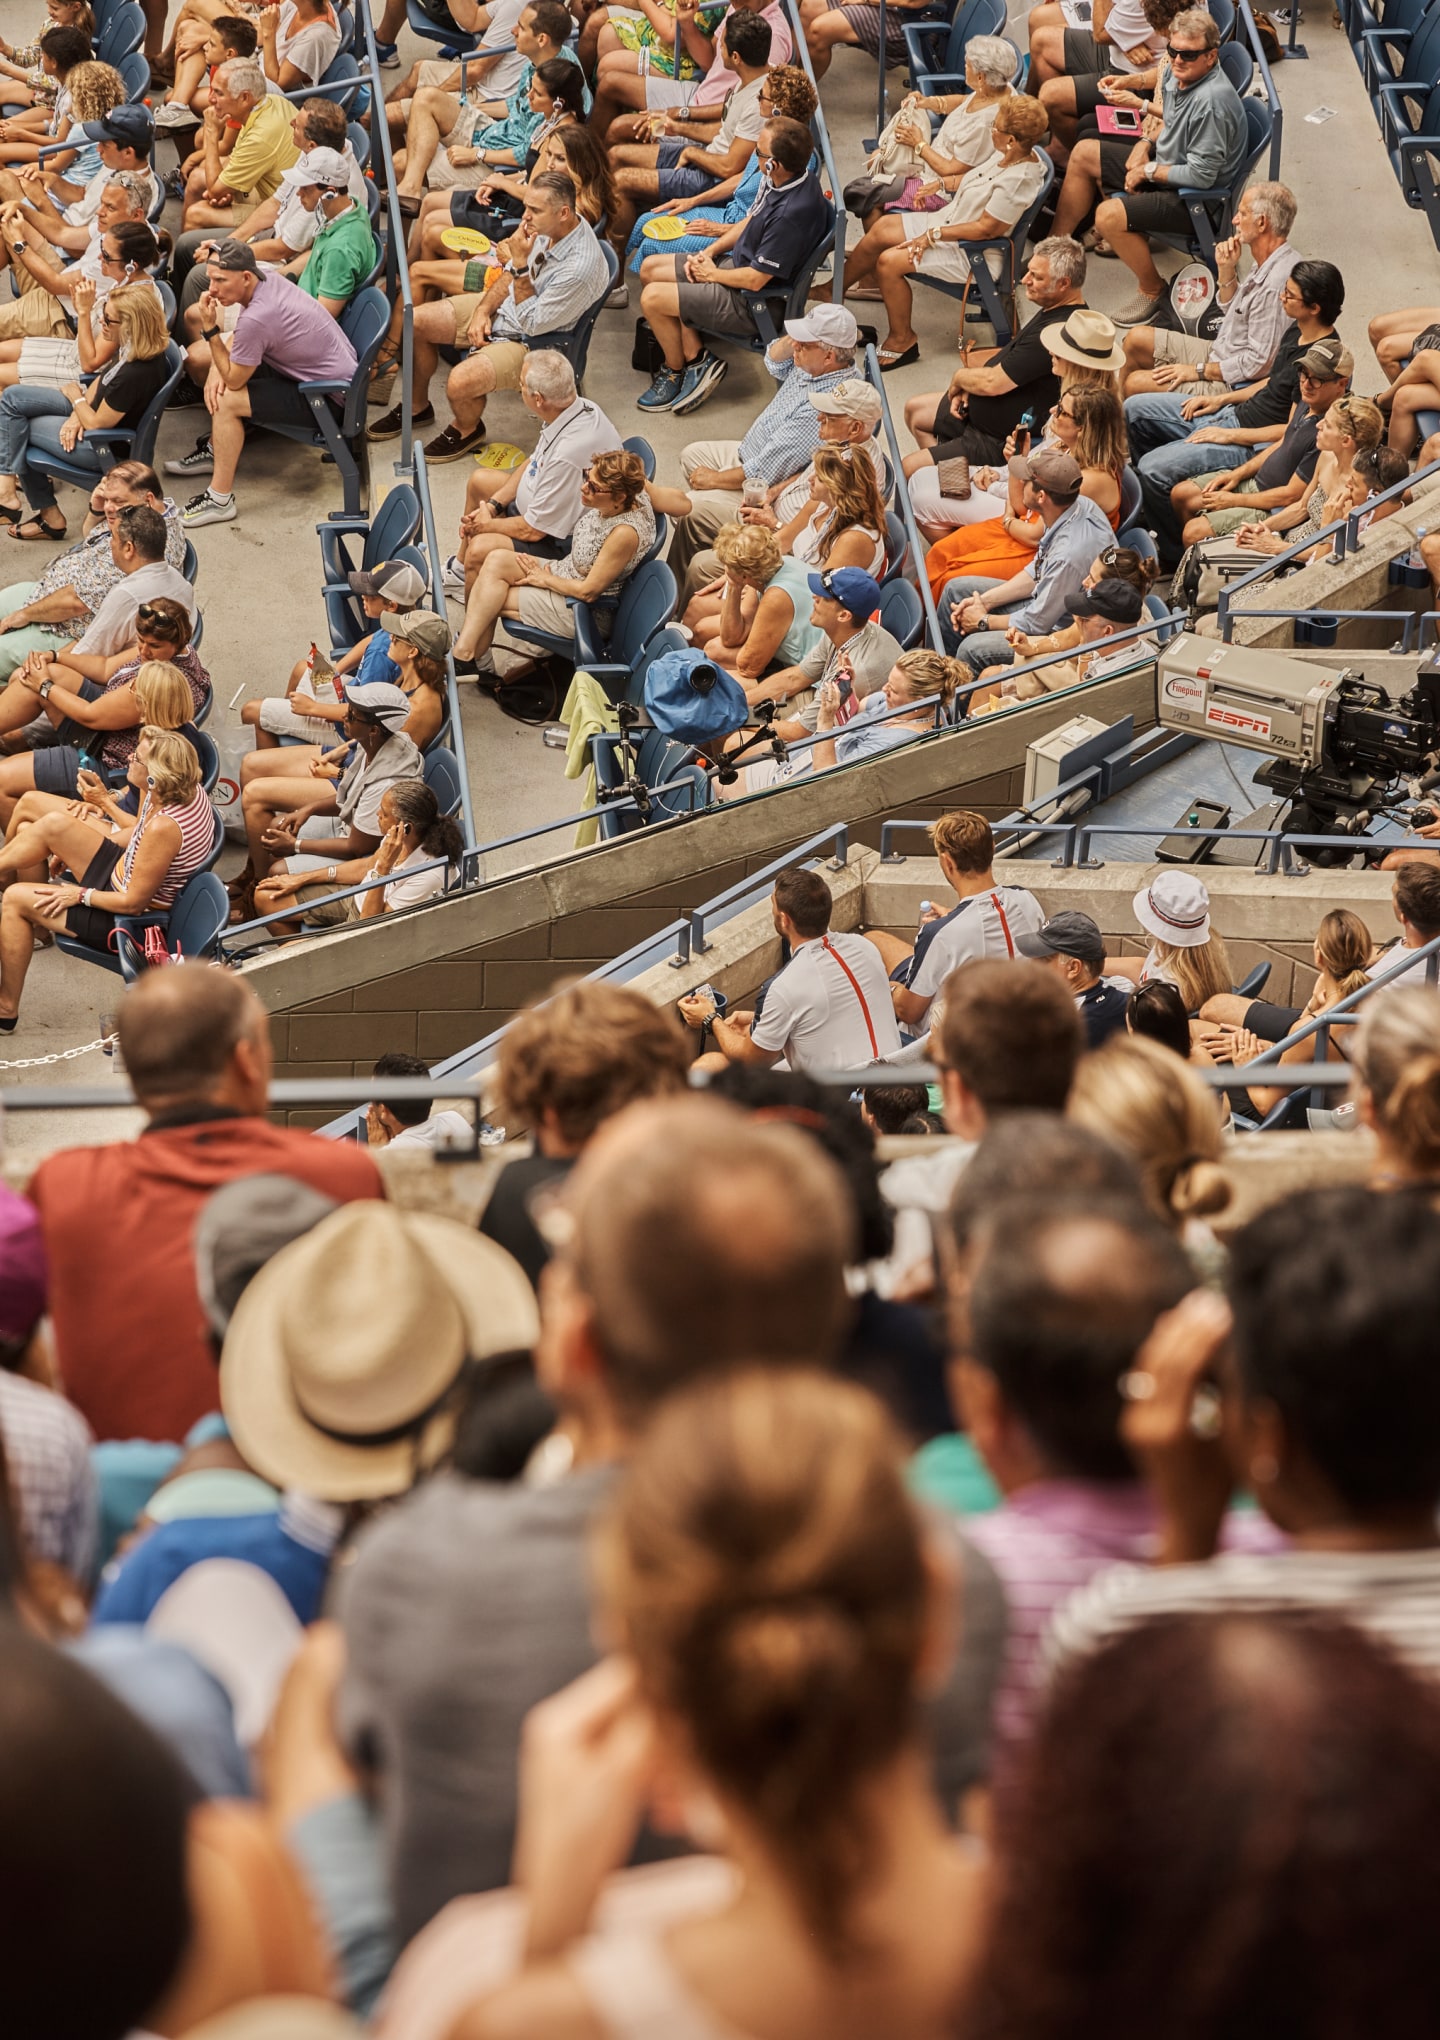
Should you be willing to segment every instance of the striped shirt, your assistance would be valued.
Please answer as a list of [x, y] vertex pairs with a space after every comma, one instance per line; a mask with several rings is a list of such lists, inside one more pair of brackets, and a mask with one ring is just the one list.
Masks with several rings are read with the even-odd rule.
[[1226, 1553], [1206, 1562], [1158, 1568], [1117, 1567], [1099, 1576], [1060, 1609], [1045, 1645], [1045, 1668], [1052, 1673], [1071, 1657], [1095, 1650], [1119, 1634], [1147, 1620], [1170, 1615], [1240, 1613], [1326, 1616], [1354, 1623], [1421, 1671], [1440, 1674], [1440, 1548], [1395, 1552], [1316, 1552], [1296, 1550], [1268, 1555]]
[[0, 1439], [25, 1546], [29, 1557], [58, 1565], [84, 1586], [95, 1563], [99, 1515], [98, 1486], [89, 1455], [93, 1438], [84, 1417], [62, 1396], [26, 1378], [0, 1370]]
[[121, 889], [128, 892], [132, 868], [146, 829], [157, 814], [166, 815], [180, 827], [181, 843], [168, 871], [149, 903], [150, 908], [158, 910], [172, 905], [189, 877], [207, 862], [214, 840], [214, 812], [208, 793], [201, 787], [185, 806], [159, 808], [147, 798], [124, 858]]
[[[965, 1520], [965, 1534], [990, 1560], [1005, 1587], [1009, 1615], [1005, 1659], [995, 1701], [995, 1727], [1000, 1748], [1014, 1745], [1029, 1736], [1043, 1683], [1043, 1645], [1054, 1614], [1097, 1575], [1142, 1570], [1155, 1549], [1159, 1515], [1151, 1492], [1137, 1482], [1107, 1483], [1057, 1477], [1034, 1482], [1010, 1494], [998, 1510]], [[1267, 1518], [1233, 1514], [1225, 1523], [1225, 1541], [1273, 1550], [1280, 1540]]]
[[739, 445], [736, 460], [749, 479], [760, 481], [768, 487], [807, 471], [820, 439], [820, 417], [809, 400], [812, 393], [827, 390], [856, 373], [852, 365], [815, 377], [795, 367], [792, 359], [773, 361], [767, 352], [763, 359], [768, 373], [781, 384], [777, 394], [754, 422]]

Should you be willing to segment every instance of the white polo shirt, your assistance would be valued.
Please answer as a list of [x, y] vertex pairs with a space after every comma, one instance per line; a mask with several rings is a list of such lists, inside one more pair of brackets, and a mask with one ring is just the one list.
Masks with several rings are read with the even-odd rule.
[[1045, 922], [1045, 912], [1030, 892], [1011, 886], [1003, 886], [968, 897], [924, 945], [923, 952], [908, 981], [908, 989], [916, 996], [932, 1002], [949, 975], [963, 963], [984, 958], [1004, 959], [1017, 954], [1015, 944], [1020, 934], [1036, 934]]
[[196, 611], [194, 587], [175, 569], [162, 561], [145, 564], [122, 578], [109, 590], [85, 633], [76, 641], [74, 649], [87, 655], [112, 656], [133, 642], [138, 608], [142, 603], [164, 597], [177, 601], [193, 619]]
[[543, 429], [523, 472], [514, 502], [516, 513], [530, 524], [556, 539], [568, 539], [582, 513], [581, 482], [590, 460], [601, 453], [620, 450], [623, 437], [597, 404], [587, 399], [579, 398]]
[[782, 1051], [790, 1068], [803, 1073], [823, 1069], [860, 1069], [899, 1050], [900, 1040], [886, 970], [877, 948], [858, 933], [835, 933], [800, 944], [767, 991], [761, 1016], [752, 1029], [752, 1043], [767, 1052]]

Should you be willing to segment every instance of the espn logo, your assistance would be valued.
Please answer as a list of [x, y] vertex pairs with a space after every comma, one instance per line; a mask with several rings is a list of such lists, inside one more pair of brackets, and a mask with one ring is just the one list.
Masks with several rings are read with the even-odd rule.
[[1212, 701], [1205, 710], [1204, 721], [1213, 728], [1261, 738], [1269, 738], [1272, 732], [1272, 718], [1229, 707]]

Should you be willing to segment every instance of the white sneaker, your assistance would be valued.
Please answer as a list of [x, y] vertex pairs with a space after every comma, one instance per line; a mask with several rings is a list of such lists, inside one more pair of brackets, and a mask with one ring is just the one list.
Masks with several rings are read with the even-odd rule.
[[608, 296], [605, 302], [605, 309], [628, 309], [628, 281], [623, 277]]
[[238, 507], [233, 492], [227, 497], [219, 497], [208, 489], [187, 502], [181, 514], [182, 526], [188, 529], [215, 523], [234, 520], [238, 515]]
[[198, 440], [190, 453], [177, 459], [168, 460], [164, 464], [164, 473], [181, 477], [212, 472], [214, 463], [210, 437], [206, 435]]
[[200, 125], [199, 119], [191, 109], [181, 104], [166, 101], [153, 111], [154, 124], [157, 128], [172, 129]]
[[453, 593], [458, 597], [463, 597], [465, 582], [464, 569], [457, 554], [452, 554], [445, 562], [442, 569], [442, 587], [448, 592]]

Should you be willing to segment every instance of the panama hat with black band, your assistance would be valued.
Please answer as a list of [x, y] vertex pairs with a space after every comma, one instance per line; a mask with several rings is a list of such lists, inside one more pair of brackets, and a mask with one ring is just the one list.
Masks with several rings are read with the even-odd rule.
[[1125, 366], [1125, 353], [1114, 323], [1104, 314], [1080, 305], [1072, 310], [1064, 321], [1044, 329], [1040, 336], [1043, 344], [1054, 356], [1073, 365], [1098, 371], [1117, 371]]

